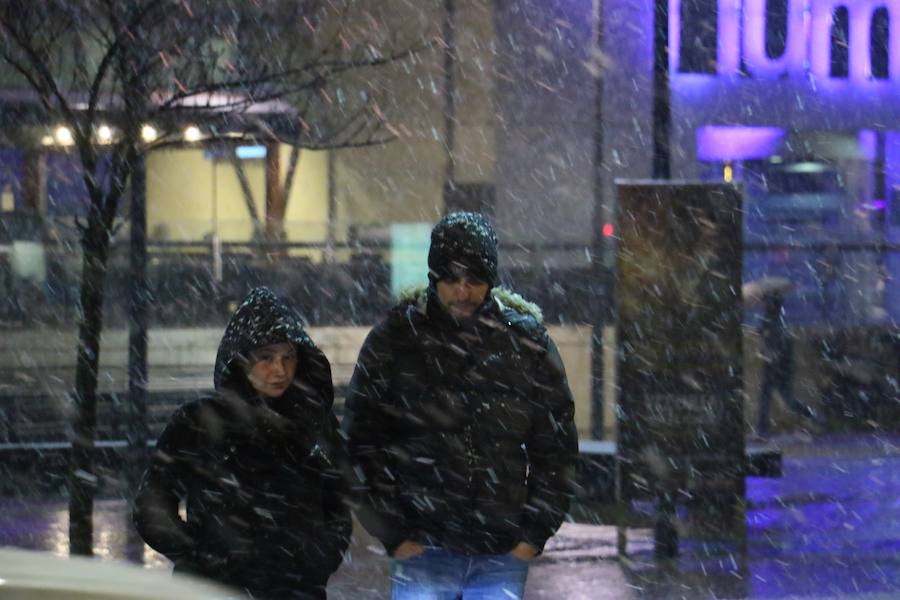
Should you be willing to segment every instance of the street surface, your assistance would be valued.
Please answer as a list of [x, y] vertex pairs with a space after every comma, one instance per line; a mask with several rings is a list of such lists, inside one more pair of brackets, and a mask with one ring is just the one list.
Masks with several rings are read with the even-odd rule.
[[[859, 434], [817, 438], [790, 436], [772, 440], [784, 450], [784, 476], [776, 479], [749, 478], [747, 483], [746, 548], [733, 540], [683, 539], [681, 556], [668, 562], [653, 559], [651, 529], [628, 529], [628, 556], [616, 557], [616, 528], [608, 524], [566, 523], [531, 569], [526, 598], [582, 599], [757, 598], [855, 598], [875, 599], [900, 597], [900, 438]], [[67, 554], [67, 504], [61, 498], [37, 498], [26, 495], [0, 499], [0, 544]], [[357, 526], [352, 551], [329, 585], [331, 599], [387, 598], [389, 565], [379, 546]], [[95, 539], [97, 556], [103, 560], [126, 559], [157, 569], [170, 568], [167, 561], [135, 539], [124, 499], [102, 499], [97, 502]]]

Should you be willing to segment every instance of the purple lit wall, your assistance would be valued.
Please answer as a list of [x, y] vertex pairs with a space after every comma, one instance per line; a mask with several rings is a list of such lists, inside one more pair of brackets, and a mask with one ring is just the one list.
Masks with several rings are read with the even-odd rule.
[[73, 154], [53, 152], [48, 154], [46, 170], [47, 176], [47, 211], [49, 216], [55, 216], [83, 214], [88, 203], [87, 189], [80, 174], [80, 159]]
[[[886, 222], [886, 241], [890, 244], [900, 244], [900, 208], [897, 204], [900, 200], [900, 195], [896, 191], [900, 185], [900, 131], [887, 131], [885, 135], [885, 189], [889, 197]], [[884, 304], [891, 318], [896, 322], [900, 322], [900, 277], [888, 277], [885, 282], [885, 300]], [[900, 273], [900, 253], [893, 251], [885, 252], [885, 270], [889, 273]]]
[[881, 130], [900, 121], [900, 86], [887, 81], [858, 84], [831, 79], [821, 81], [799, 77], [771, 80], [720, 78], [692, 74], [672, 76], [671, 91], [672, 115], [672, 146], [683, 151], [673, 153], [673, 175], [682, 178], [696, 177], [698, 170], [695, 142], [698, 129], [709, 126], [779, 127], [785, 130], [852, 133], [865, 129]]
[[[802, 69], [807, 46], [806, 22], [803, 3], [795, 1], [788, 1], [787, 36], [784, 54], [777, 58], [768, 58], [766, 51], [766, 43], [765, 0], [744, 0], [743, 45], [742, 43], [744, 63], [749, 71], [760, 77], [775, 77], [791, 71]], [[728, 59], [733, 63], [739, 60], [737, 43], [733, 43], [728, 49], [732, 56]], [[736, 21], [739, 17], [733, 10], [726, 15], [731, 20]], [[737, 27], [735, 22], [731, 27]], [[735, 35], [735, 41], [740, 36]]]
[[784, 135], [784, 130], [780, 128], [768, 127], [713, 126], [704, 126], [697, 130], [697, 159], [704, 161], [727, 161], [744, 160], [765, 158], [777, 152]]
[[[881, 241], [881, 230], [871, 227], [869, 216], [851, 209], [870, 201], [873, 188], [872, 141], [886, 134], [885, 163], [888, 190], [900, 185], [900, 140], [890, 130], [900, 125], [900, 0], [844, 0], [849, 31], [846, 77], [831, 77], [832, 12], [842, 4], [836, 0], [787, 0], [786, 35], [781, 55], [769, 56], [774, 40], [767, 40], [766, 0], [719, 0], [708, 13], [698, 4], [681, 6], [682, 0], [669, 0], [669, 83], [671, 175], [674, 180], [697, 180], [709, 174], [709, 162], [758, 158], [780, 153], [786, 160], [811, 158], [835, 162], [847, 184], [847, 227], [841, 231], [856, 240]], [[606, 68], [603, 82], [604, 175], [610, 180], [649, 177], [652, 164], [653, 121], [648, 106], [653, 97], [653, 2], [649, 0], [612, 0], [603, 3], [602, 37]], [[868, 55], [875, 10], [887, 8], [890, 33], [886, 79], [872, 77], [872, 62], [883, 65], [883, 57]], [[874, 294], [875, 286], [864, 280], [876, 273], [876, 261], [869, 257], [860, 258], [857, 291]], [[887, 306], [900, 307], [900, 276], [895, 290], [889, 288]], [[886, 232], [900, 245], [900, 218]], [[900, 273], [900, 255], [885, 258], [895, 263], [888, 271]], [[715, 27], [715, 35], [706, 36], [704, 27]], [[680, 23], [681, 14], [698, 22]], [[679, 40], [682, 33], [692, 39]]]
[[[897, 213], [900, 218], [900, 207], [893, 203], [900, 201], [899, 197], [893, 197], [892, 191], [900, 185], [900, 131], [887, 131], [885, 134], [885, 189], [892, 204], [889, 208], [891, 213]], [[889, 226], [888, 231], [890, 241], [900, 242], [900, 222], [895, 223], [892, 214], [888, 221]]]
[[877, 134], [874, 130], [868, 129], [864, 129], [859, 131], [857, 135], [859, 150], [861, 157], [868, 161], [874, 161], [877, 157]]
[[[88, 204], [87, 190], [80, 174], [80, 160], [75, 154], [49, 151], [46, 156], [47, 215], [51, 217], [83, 215]], [[17, 208], [22, 208], [24, 200], [22, 196], [23, 158], [21, 150], [12, 148], [0, 148], [0, 190], [9, 185], [14, 195]], [[98, 178], [105, 178], [109, 159], [100, 158], [97, 171]]]
[[[47, 157], [46, 169], [47, 185], [47, 215], [52, 216], [84, 215], [89, 203], [88, 192], [82, 177], [80, 160], [75, 154], [63, 152], [48, 152]], [[97, 164], [96, 173], [97, 179], [103, 182], [104, 189], [108, 188], [109, 182], [107, 177], [109, 165], [109, 157], [101, 157]], [[123, 203], [120, 203], [120, 210], [124, 210]]]
[[[832, 16], [839, 7], [846, 7], [849, 14], [849, 51], [850, 57], [849, 76], [851, 80], [863, 81], [871, 77], [871, 63], [869, 54], [872, 17], [875, 10], [884, 6], [888, 9], [891, 33], [900, 32], [900, 3], [896, 0], [854, 0], [850, 3], [845, 0], [812, 0], [810, 8], [810, 71], [818, 77], [827, 77], [830, 69], [830, 38], [832, 23]], [[900, 73], [897, 63], [900, 58], [900, 36], [895, 33], [889, 47], [890, 78], [896, 79]], [[792, 4], [800, 4], [797, 0], [793, 0]]]
[[[684, 178], [698, 177], [698, 131], [709, 126], [773, 127], [789, 131], [854, 132], [864, 129], [883, 130], [892, 123], [900, 123], [900, 0], [788, 0], [787, 36], [783, 55], [769, 58], [766, 53], [765, 0], [718, 0], [717, 74], [679, 73], [678, 66], [681, 46], [680, 0], [670, 0], [670, 76], [672, 119], [673, 168], [673, 176]], [[881, 7], [887, 7], [892, 35], [889, 44], [889, 80], [872, 79], [869, 51], [870, 31], [874, 11]], [[832, 13], [839, 6], [847, 7], [850, 27], [849, 75], [846, 79], [829, 77]], [[747, 73], [739, 73], [742, 63]]]
[[[787, 33], [784, 52], [778, 57], [769, 57], [766, 51], [766, 0], [719, 0], [717, 6], [718, 16], [717, 73], [721, 76], [738, 76], [742, 60], [748, 73], [754, 77], [771, 79], [793, 73], [809, 72], [817, 77], [828, 78], [830, 74], [831, 31], [834, 11], [842, 7], [848, 9], [849, 21], [850, 58], [849, 79], [856, 81], [865, 81], [871, 78], [871, 62], [869, 54], [872, 18], [878, 8], [887, 8], [889, 14], [890, 30], [900, 32], [900, 0], [788, 0]], [[681, 0], [669, 0], [670, 71], [677, 74], [681, 45]], [[888, 48], [891, 80], [900, 78], [900, 35], [894, 35]]]

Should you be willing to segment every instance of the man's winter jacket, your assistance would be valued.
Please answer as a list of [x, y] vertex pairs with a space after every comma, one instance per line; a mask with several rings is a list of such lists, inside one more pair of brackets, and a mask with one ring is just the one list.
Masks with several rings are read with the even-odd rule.
[[370, 333], [363, 346], [349, 389], [344, 426], [348, 433], [351, 456], [360, 477], [364, 498], [358, 515], [362, 523], [391, 553], [404, 539], [434, 545], [467, 554], [505, 554], [523, 540], [540, 550], [560, 525], [568, 508], [577, 439], [573, 422], [574, 405], [559, 354], [542, 325], [539, 308], [504, 290], [495, 288], [469, 324], [459, 325], [441, 305], [432, 286], [403, 301]]
[[[309, 586], [322, 588], [329, 575], [339, 566], [352, 529], [341, 470], [347, 464], [332, 410], [333, 394], [329, 362], [304, 332], [298, 316], [263, 288], [254, 290], [232, 317], [219, 350], [215, 373], [216, 396], [187, 404], [176, 412], [162, 434], [135, 502], [134, 520], [145, 542], [175, 562], [177, 571], [193, 573], [255, 592], [257, 596], [288, 597], [289, 590], [302, 591]], [[255, 394], [237, 362], [253, 348], [290, 341], [299, 353], [294, 385], [280, 399], [263, 398]], [[180, 500], [186, 500], [187, 521], [178, 516]]]

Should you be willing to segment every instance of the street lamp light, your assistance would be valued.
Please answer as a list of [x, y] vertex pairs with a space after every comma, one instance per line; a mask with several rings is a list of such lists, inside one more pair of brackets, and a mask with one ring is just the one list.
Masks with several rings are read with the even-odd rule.
[[184, 137], [185, 141], [190, 142], [196, 142], [200, 140], [202, 136], [202, 134], [199, 128], [195, 126], [188, 126], [184, 131]]
[[145, 143], [150, 143], [156, 140], [158, 136], [158, 132], [154, 126], [147, 124], [142, 127], [141, 133], [141, 137]]
[[67, 127], [61, 126], [56, 129], [55, 134], [55, 139], [59, 144], [65, 146], [70, 145], [74, 142], [71, 130]]
[[112, 140], [113, 135], [112, 130], [109, 126], [105, 125], [101, 125], [97, 131], [97, 136], [99, 144], [109, 144]]

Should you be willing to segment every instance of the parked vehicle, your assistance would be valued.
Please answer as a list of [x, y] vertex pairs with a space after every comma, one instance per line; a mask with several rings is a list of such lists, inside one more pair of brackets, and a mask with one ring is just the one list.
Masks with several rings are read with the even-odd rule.
[[175, 598], [186, 600], [218, 600], [243, 597], [223, 587], [197, 579], [172, 575], [166, 571], [145, 569], [134, 565], [77, 557], [62, 557], [46, 553], [7, 548], [0, 548], [0, 598], [14, 598], [18, 600], [70, 600], [74, 598], [89, 598], [99, 600], [169, 600]]

